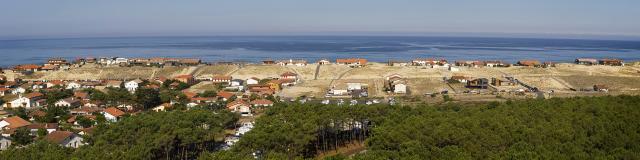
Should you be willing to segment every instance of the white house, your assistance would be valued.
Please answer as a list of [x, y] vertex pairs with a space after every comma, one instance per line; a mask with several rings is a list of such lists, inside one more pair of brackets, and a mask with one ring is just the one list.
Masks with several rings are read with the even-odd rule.
[[244, 81], [240, 79], [235, 79], [231, 81], [230, 86], [241, 86], [242, 85]]
[[452, 72], [456, 72], [460, 71], [460, 69], [456, 67], [450, 66], [449, 66], [448, 70]]
[[12, 141], [10, 138], [2, 136], [0, 136], [0, 150], [4, 150], [8, 149], [11, 145]]
[[234, 112], [238, 112], [242, 115], [240, 116], [252, 116], [251, 107], [252, 106], [248, 103], [242, 100], [237, 100], [233, 102], [227, 104], [227, 108], [231, 111]]
[[395, 84], [394, 87], [394, 93], [401, 94], [405, 94], [406, 92], [407, 86], [405, 84], [399, 83], [401, 84]]
[[68, 98], [62, 99], [56, 102], [54, 105], [60, 107], [72, 107], [81, 106], [80, 99], [79, 99], [72, 97], [70, 98]]
[[255, 77], [253, 77], [248, 79], [247, 78], [246, 83], [248, 85], [259, 84], [259, 79]]
[[105, 109], [102, 113], [107, 121], [114, 122], [118, 121], [120, 117], [122, 117], [125, 113], [122, 111], [114, 107], [110, 107], [110, 108]]
[[65, 147], [77, 148], [81, 146], [86, 145], [85, 144], [82, 137], [72, 132], [68, 131], [54, 131], [46, 136], [45, 139], [46, 140], [56, 144], [58, 144]]
[[138, 79], [134, 79], [136, 80], [129, 81], [125, 83], [125, 87], [128, 91], [133, 92], [135, 92], [139, 86], [140, 83], [142, 83], [142, 80]]
[[28, 109], [34, 107], [40, 106], [41, 105], [37, 102], [30, 99], [26, 97], [22, 97], [21, 94], [19, 97], [11, 101], [4, 104], [3, 107], [8, 108], [15, 108], [20, 107]]
[[82, 85], [80, 83], [76, 82], [71, 82], [67, 84], [66, 89], [78, 89], [82, 87]]
[[26, 91], [26, 89], [22, 87], [19, 87], [15, 88], [11, 90], [11, 94], [24, 94]]

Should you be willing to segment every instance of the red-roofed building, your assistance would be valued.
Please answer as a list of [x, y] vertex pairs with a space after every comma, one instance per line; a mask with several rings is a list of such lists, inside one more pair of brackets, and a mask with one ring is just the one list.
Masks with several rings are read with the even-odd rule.
[[273, 106], [274, 103], [272, 101], [264, 99], [256, 99], [258, 100], [251, 101], [251, 104], [255, 107], [264, 107]]
[[126, 113], [114, 107], [109, 107], [102, 112], [105, 117], [108, 121], [115, 122], [119, 120], [119, 119]]
[[230, 84], [230, 83], [232, 79], [232, 77], [230, 76], [219, 75], [215, 75], [212, 77], [212, 81], [215, 85], [215, 83], [223, 83]]
[[222, 98], [223, 101], [227, 101], [231, 99], [231, 98], [235, 96], [233, 93], [223, 91], [219, 91], [217, 94], [218, 97]]
[[227, 104], [227, 109], [233, 112], [238, 112], [243, 116], [252, 116], [251, 107], [252, 106], [248, 103], [240, 99], [236, 100]]
[[349, 59], [337, 59], [336, 62], [338, 64], [344, 65], [348, 65], [352, 67], [362, 67], [366, 66], [366, 65], [368, 61], [366, 59], [356, 58], [351, 58]]
[[68, 147], [77, 148], [81, 146], [86, 145], [85, 144], [82, 137], [72, 132], [68, 131], [54, 131], [47, 135], [44, 139], [52, 143], [62, 145], [60, 146]]
[[30, 122], [21, 118], [17, 116], [12, 116], [14, 117], [9, 117], [4, 119], [1, 121], [0, 122], [0, 128], [14, 129], [26, 126], [31, 124]]

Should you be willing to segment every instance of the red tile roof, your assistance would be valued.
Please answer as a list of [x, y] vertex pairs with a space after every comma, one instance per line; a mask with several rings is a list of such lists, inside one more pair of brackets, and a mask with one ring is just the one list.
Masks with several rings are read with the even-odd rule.
[[44, 96], [42, 93], [38, 92], [33, 92], [31, 93], [30, 93], [24, 96], [25, 98], [32, 99], [32, 98]]
[[113, 116], [118, 117], [119, 117], [125, 114], [124, 112], [114, 107], [110, 107], [106, 109], [103, 111]]
[[14, 117], [9, 117], [2, 120], [5, 121], [8, 123], [9, 123], [8, 128], [17, 128], [26, 126], [31, 124], [30, 122], [23, 119], [17, 116], [12, 116]]
[[269, 100], [263, 99], [258, 99], [250, 102], [252, 103], [250, 104], [259, 105], [269, 105], [273, 104], [273, 102]]
[[217, 96], [222, 97], [226, 99], [230, 99], [233, 95], [234, 97], [234, 94], [229, 92], [221, 91], [217, 93]]
[[45, 140], [49, 141], [53, 143], [59, 144], [63, 142], [64, 142], [64, 140], [71, 137], [74, 133], [69, 131], [56, 131], [49, 133], [45, 138]]

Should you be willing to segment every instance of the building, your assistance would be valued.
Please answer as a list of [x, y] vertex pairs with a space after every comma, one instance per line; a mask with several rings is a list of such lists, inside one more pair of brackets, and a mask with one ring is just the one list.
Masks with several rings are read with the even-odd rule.
[[214, 75], [212, 78], [212, 82], [215, 84], [224, 84], [229, 85], [232, 79], [232, 77], [230, 76], [218, 75]]
[[284, 60], [276, 62], [278, 65], [285, 66], [305, 66], [307, 65], [307, 61], [305, 60], [296, 60], [291, 59], [287, 60]]
[[114, 122], [118, 121], [125, 113], [122, 111], [114, 107], [110, 107], [106, 109], [102, 112], [107, 121]]
[[320, 65], [327, 65], [332, 63], [328, 60], [326, 59], [322, 59], [317, 62], [319, 66]]
[[347, 59], [336, 59], [336, 64], [343, 65], [347, 65], [351, 67], [363, 67], [367, 65], [367, 59], [355, 58], [351, 58]]
[[455, 75], [451, 77], [450, 80], [452, 80], [462, 83], [467, 83], [469, 78], [464, 76], [459, 75]]
[[599, 64], [603, 65], [616, 66], [624, 66], [624, 64], [622, 60], [618, 59], [601, 59], [600, 61], [599, 59]]
[[408, 66], [410, 63], [406, 61], [396, 60], [389, 60], [388, 63], [389, 66]]
[[13, 71], [16, 72], [29, 71], [33, 72], [38, 71], [41, 69], [41, 66], [34, 64], [25, 64], [23, 65], [18, 65], [13, 68]]
[[74, 97], [70, 97], [70, 98], [61, 99], [55, 103], [55, 106], [60, 107], [77, 107], [81, 105], [80, 99]]
[[19, 96], [19, 97], [4, 104], [3, 107], [10, 108], [15, 108], [20, 107], [28, 109], [41, 106], [45, 103], [43, 98], [45, 98], [43, 94], [39, 92], [33, 92], [24, 96], [20, 95]]
[[596, 65], [598, 64], [598, 60], [597, 59], [589, 58], [577, 58], [575, 61], [576, 64], [591, 65]]
[[251, 106], [252, 105], [240, 99], [236, 100], [227, 104], [227, 109], [233, 112], [237, 112], [241, 114], [241, 116], [252, 116]]
[[517, 84], [517, 83], [510, 80], [501, 78], [497, 78], [493, 77], [491, 80], [491, 85], [496, 86], [513, 86]]
[[233, 93], [223, 91], [219, 91], [217, 94], [217, 96], [223, 100], [223, 101], [227, 101], [231, 99], [235, 96]]
[[195, 80], [193, 76], [191, 75], [181, 75], [174, 77], [174, 80], [185, 83], [190, 84], [194, 84], [195, 82]]
[[402, 83], [397, 83], [399, 84], [395, 84], [393, 88], [393, 92], [397, 94], [406, 94], [407, 92], [407, 88], [406, 84]]
[[594, 91], [607, 92], [609, 91], [609, 87], [603, 84], [597, 84], [593, 86]]
[[495, 60], [493, 61], [485, 61], [483, 62], [484, 66], [489, 67], [507, 67], [507, 64], [506, 64], [501, 61]]
[[298, 79], [298, 75], [296, 73], [290, 72], [286, 72], [280, 75], [280, 79], [292, 79], [296, 80]]
[[110, 80], [106, 82], [106, 87], [119, 88], [120, 88], [123, 82], [123, 81]]
[[247, 85], [252, 85], [259, 84], [260, 79], [256, 78], [257, 77], [253, 77], [246, 80], [246, 82]]
[[82, 84], [81, 84], [77, 82], [73, 81], [74, 82], [70, 82], [66, 85], [66, 89], [77, 89], [82, 88]]
[[5, 118], [1, 121], [0, 122], [0, 129], [16, 129], [18, 128], [27, 126], [31, 124], [32, 123], [28, 121], [21, 118], [17, 116], [13, 116], [11, 117]]
[[45, 65], [46, 66], [59, 66], [68, 65], [70, 64], [66, 59], [62, 58], [52, 58], [50, 59], [49, 59]]
[[535, 67], [539, 67], [542, 63], [540, 61], [536, 60], [520, 60], [522, 61], [518, 61], [517, 64], [521, 66]]
[[6, 150], [10, 147], [12, 143], [12, 139], [8, 137], [0, 136], [0, 151], [5, 150]]
[[475, 79], [468, 81], [466, 87], [469, 88], [487, 89], [489, 86], [489, 80], [486, 78], [477, 78], [479, 79]]
[[82, 137], [72, 132], [68, 131], [54, 131], [46, 136], [44, 139], [52, 143], [62, 145], [60, 146], [75, 148], [85, 145], [85, 144]]
[[143, 81], [139, 79], [134, 79], [136, 80], [129, 81], [125, 83], [125, 88], [130, 92], [135, 92], [138, 88], [140, 83], [141, 84]]

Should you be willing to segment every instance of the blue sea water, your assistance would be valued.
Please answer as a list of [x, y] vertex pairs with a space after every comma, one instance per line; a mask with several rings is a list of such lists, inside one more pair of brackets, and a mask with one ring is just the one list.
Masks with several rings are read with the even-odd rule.
[[5, 67], [25, 63], [42, 63], [51, 57], [62, 57], [70, 60], [80, 57], [184, 57], [199, 58], [207, 62], [230, 61], [257, 62], [264, 59], [306, 59], [310, 61], [326, 58], [330, 59], [355, 57], [366, 58], [372, 61], [384, 62], [390, 59], [399, 60], [409, 60], [415, 58], [444, 58], [451, 61], [458, 60], [501, 60], [509, 62], [514, 62], [523, 59], [537, 59], [543, 61], [570, 62], [579, 57], [604, 58], [618, 58], [627, 61], [640, 61], [640, 41], [586, 40], [564, 39], [493, 38], [449, 37], [403, 37], [381, 36], [221, 36], [219, 37], [139, 37], [117, 38], [81, 38], [59, 39], [11, 40], [0, 40], [0, 65]]

